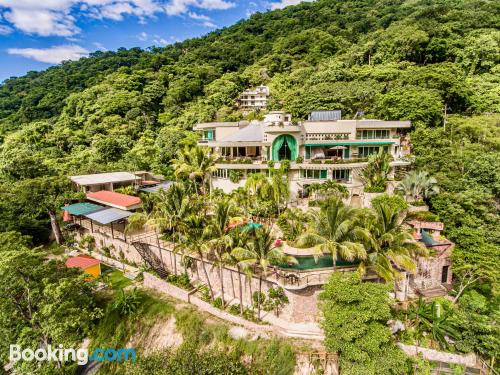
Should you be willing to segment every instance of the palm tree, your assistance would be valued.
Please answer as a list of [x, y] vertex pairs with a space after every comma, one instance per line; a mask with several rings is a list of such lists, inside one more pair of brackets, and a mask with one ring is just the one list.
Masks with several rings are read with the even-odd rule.
[[415, 260], [417, 256], [426, 256], [428, 252], [427, 248], [414, 239], [410, 232], [402, 228], [401, 209], [392, 207], [385, 203], [380, 203], [374, 206], [374, 215], [368, 218], [366, 224], [371, 234], [368, 242], [364, 242], [369, 252], [364, 266], [372, 266], [377, 274], [388, 282], [400, 277], [400, 273], [397, 268], [404, 269], [411, 272], [415, 272], [416, 268]]
[[245, 187], [252, 196], [259, 199], [264, 199], [268, 198], [270, 187], [269, 181], [267, 177], [262, 173], [254, 173], [248, 176]]
[[238, 259], [241, 267], [247, 274], [251, 274], [253, 271], [253, 267], [256, 266], [259, 270], [258, 312], [258, 319], [260, 319], [261, 305], [262, 279], [267, 276], [267, 267], [273, 264], [294, 263], [298, 263], [294, 257], [287, 255], [279, 248], [275, 246], [275, 240], [271, 235], [271, 231], [263, 228], [257, 229], [254, 238], [244, 247], [240, 247], [233, 249], [231, 253], [234, 258]]
[[232, 244], [232, 238], [228, 233], [228, 227], [234, 207], [228, 199], [220, 199], [214, 204], [213, 211], [214, 214], [209, 223], [204, 230], [203, 237], [209, 239], [204, 245], [204, 249], [206, 253], [210, 253], [212, 249], [215, 256], [215, 263], [218, 268], [221, 288], [222, 306], [224, 310], [224, 291], [223, 268], [226, 263], [227, 259], [225, 255], [229, 250]]
[[332, 180], [328, 180], [320, 183], [313, 183], [309, 185], [309, 192], [314, 194], [316, 199], [322, 200], [331, 197], [347, 198], [349, 196], [349, 192], [347, 188], [343, 185]]
[[275, 172], [272, 177], [270, 186], [271, 188], [272, 197], [277, 207], [277, 212], [279, 216], [280, 212], [280, 207], [283, 203], [286, 207], [286, 203], [290, 196], [289, 186], [287, 177], [284, 173], [280, 172]]
[[407, 200], [407, 201], [412, 202], [427, 198], [438, 193], [439, 193], [439, 187], [437, 185], [437, 181], [434, 177], [430, 176], [428, 172], [424, 171], [416, 172], [418, 171], [412, 171], [404, 177], [402, 181], [398, 184], [395, 190], [403, 194]]
[[179, 183], [173, 183], [166, 191], [161, 189], [158, 195], [158, 200], [149, 222], [161, 231], [166, 230], [170, 233], [170, 237], [173, 244], [174, 272], [177, 276], [177, 264], [176, 257], [177, 249], [176, 245], [179, 235], [185, 226], [185, 218], [192, 212], [193, 208], [192, 201], [186, 193], [184, 186]]
[[333, 260], [333, 268], [336, 269], [336, 264], [339, 257], [347, 261], [362, 260], [366, 259], [367, 253], [362, 243], [370, 238], [369, 232], [360, 225], [360, 210], [344, 205], [340, 198], [329, 198], [322, 203], [320, 211], [313, 214], [312, 221], [308, 231], [297, 239], [297, 245], [301, 247], [315, 247], [317, 256], [327, 253], [331, 253]]
[[201, 188], [201, 192], [205, 194], [207, 193], [206, 189], [207, 185], [211, 191], [211, 174], [216, 171], [215, 163], [217, 159], [217, 156], [211, 153], [209, 149], [201, 147], [186, 148], [177, 152], [177, 159], [172, 160], [172, 166], [174, 169], [176, 178], [188, 178], [195, 183], [196, 192], [198, 193], [197, 184], [199, 184]]
[[361, 177], [365, 185], [365, 190], [378, 190], [382, 192], [384, 191], [390, 170], [391, 169], [390, 164], [393, 158], [390, 154], [380, 150], [379, 153], [371, 155], [369, 158], [368, 164], [362, 171]]
[[[240, 304], [240, 315], [243, 315], [243, 288], [241, 276], [241, 267], [239, 263], [239, 260], [235, 257], [233, 251], [229, 252], [225, 252], [223, 256], [225, 264], [231, 264], [236, 265], [238, 273], [239, 296]], [[249, 232], [244, 230], [245, 227], [239, 226], [228, 232], [232, 239], [231, 242], [233, 248], [243, 247], [247, 244]]]
[[199, 258], [201, 262], [203, 271], [210, 291], [211, 299], [214, 300], [214, 293], [210, 279], [207, 271], [204, 257], [205, 257], [206, 246], [205, 245], [206, 241], [204, 237], [204, 233], [206, 225], [206, 221], [201, 217], [195, 214], [191, 214], [184, 220], [185, 226], [183, 231], [179, 235], [179, 246], [185, 251], [196, 254]]

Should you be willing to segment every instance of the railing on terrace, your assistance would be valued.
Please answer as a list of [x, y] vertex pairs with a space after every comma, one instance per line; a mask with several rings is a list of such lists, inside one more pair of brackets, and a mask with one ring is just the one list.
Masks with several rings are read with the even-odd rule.
[[260, 163], [266, 161], [266, 159], [261, 156], [258, 156], [254, 157], [224, 157], [216, 161], [216, 163], [223, 164], [247, 164]]
[[[277, 267], [269, 267], [266, 280], [277, 284], [287, 289], [302, 289], [309, 286], [324, 285], [335, 270], [332, 268], [327, 268], [304, 270], [289, 269]], [[336, 272], [350, 272], [354, 271], [358, 268], [354, 266], [347, 267], [337, 267]], [[254, 273], [255, 274], [259, 273], [256, 269]]]
[[369, 158], [365, 157], [352, 157], [350, 158], [330, 158], [312, 159], [308, 159], [304, 160], [302, 164], [343, 164], [356, 163], [367, 162]]
[[306, 134], [306, 140], [315, 140], [319, 141], [328, 140], [349, 140], [350, 133], [308, 133], [310, 134]]

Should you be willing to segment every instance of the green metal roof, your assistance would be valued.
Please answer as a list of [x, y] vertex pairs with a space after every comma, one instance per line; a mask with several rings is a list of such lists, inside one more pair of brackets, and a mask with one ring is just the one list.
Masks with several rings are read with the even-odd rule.
[[88, 214], [92, 212], [95, 212], [104, 208], [103, 206], [87, 202], [79, 202], [81, 203], [77, 203], [62, 207], [62, 211], [63, 210], [69, 213], [69, 214], [78, 216]]
[[396, 142], [392, 141], [378, 141], [358, 142], [343, 142], [335, 141], [335, 143], [306, 143], [305, 146], [338, 146], [357, 145], [361, 146], [370, 145], [384, 145], [393, 144]]

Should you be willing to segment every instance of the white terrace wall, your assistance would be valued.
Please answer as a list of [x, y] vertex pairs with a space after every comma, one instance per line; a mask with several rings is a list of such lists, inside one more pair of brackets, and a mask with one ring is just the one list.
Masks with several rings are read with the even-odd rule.
[[[295, 290], [285, 290], [289, 302], [280, 313], [280, 317], [292, 322], [317, 322], [319, 314], [317, 302], [322, 287], [318, 285]], [[224, 267], [223, 274], [225, 300], [231, 304], [239, 304], [240, 281], [243, 293], [243, 306], [252, 306], [252, 294], [259, 290], [259, 279], [255, 277], [249, 278], [235, 268], [229, 267]], [[96, 240], [96, 248], [111, 247], [111, 256], [117, 259], [121, 259], [121, 253], [128, 262], [138, 265], [144, 264], [143, 259], [131, 243], [112, 237], [106, 233], [97, 232], [91, 233], [87, 230], [82, 233], [77, 233], [76, 240], [78, 241], [86, 234], [91, 234]], [[161, 259], [168, 270], [173, 274], [175, 261], [178, 274], [184, 272], [180, 254], [175, 255], [170, 249], [165, 249], [168, 245], [162, 241], [162, 249], [160, 253], [155, 239], [149, 237], [150, 250]], [[186, 270], [191, 280], [200, 282], [208, 285], [201, 260], [193, 257], [193, 266]], [[205, 261], [205, 267], [211, 284], [216, 296], [221, 296], [221, 284], [218, 269], [209, 262]], [[262, 290], [265, 294], [271, 287], [276, 287], [276, 283], [262, 279]]]

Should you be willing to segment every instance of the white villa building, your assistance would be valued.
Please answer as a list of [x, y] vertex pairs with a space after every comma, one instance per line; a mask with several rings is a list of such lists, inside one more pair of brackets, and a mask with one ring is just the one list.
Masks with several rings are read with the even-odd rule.
[[[193, 128], [202, 134], [198, 145], [211, 148], [220, 158], [212, 180], [214, 188], [219, 188], [227, 192], [244, 185], [248, 175], [254, 173], [269, 174], [269, 167], [278, 168], [282, 160], [290, 160], [289, 180], [292, 197], [299, 197], [303, 195], [308, 184], [332, 179], [343, 184], [350, 190], [352, 195], [361, 194], [363, 186], [358, 174], [367, 164], [368, 156], [382, 149], [391, 154], [394, 158], [391, 164], [393, 171], [399, 167], [405, 167], [410, 164], [404, 157], [409, 154], [409, 143], [404, 134], [412, 127], [410, 121], [386, 121], [371, 119], [341, 120], [340, 111], [313, 111], [305, 122], [293, 122], [289, 114], [279, 111], [267, 113], [263, 121], [215, 122], [198, 124]], [[239, 177], [239, 182], [235, 182], [235, 175]]]
[[267, 106], [268, 98], [270, 94], [269, 87], [261, 85], [251, 90], [245, 90], [239, 97], [237, 103], [239, 108], [244, 111], [265, 109]]

